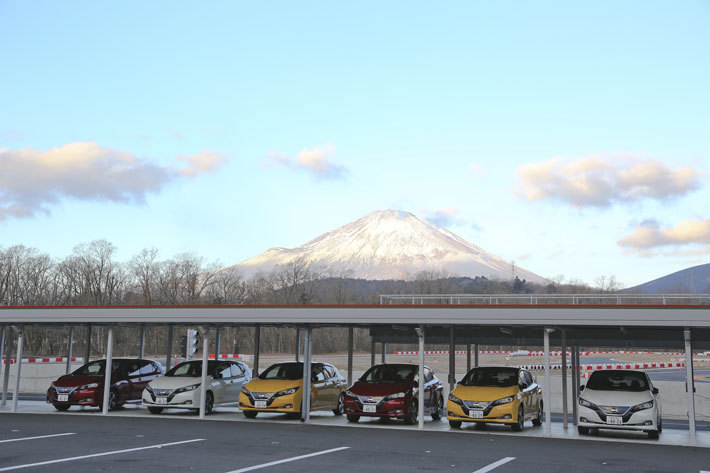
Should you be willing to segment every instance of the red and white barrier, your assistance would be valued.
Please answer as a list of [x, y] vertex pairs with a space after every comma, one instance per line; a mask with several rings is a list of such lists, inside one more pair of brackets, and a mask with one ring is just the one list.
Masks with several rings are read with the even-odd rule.
[[[679, 352], [654, 352], [648, 351], [644, 352], [640, 351], [587, 351], [585, 352], [580, 352], [580, 356], [607, 355], [633, 354], [654, 355], [683, 356], [686, 354]], [[544, 351], [501, 351], [481, 350], [478, 354], [511, 354], [521, 356], [544, 356]], [[449, 355], [449, 350], [440, 350], [438, 351], [425, 351], [425, 355]], [[418, 355], [419, 351], [395, 351], [391, 355]], [[561, 356], [563, 351], [550, 351], [550, 356]], [[464, 350], [458, 350], [454, 353], [458, 355], [464, 355], [468, 353]], [[701, 355], [708, 356], [710, 352], [703, 354], [696, 354], [695, 356]], [[571, 356], [571, 352], [567, 352], [567, 356]]]
[[[651, 363], [628, 363], [606, 364], [589, 364], [580, 366], [580, 371], [613, 370], [631, 370], [675, 368], [681, 368], [685, 367], [685, 362], [653, 362]], [[544, 370], [544, 364], [536, 364], [534, 365], [518, 365], [514, 367], [530, 370]], [[562, 366], [561, 364], [551, 364], [549, 369], [556, 370], [561, 370]], [[571, 369], [570, 364], [567, 369]]]
[[[67, 359], [66, 357], [54, 357], [50, 358], [46, 357], [44, 358], [23, 358], [21, 363], [33, 363], [37, 364], [46, 363], [66, 363]], [[76, 361], [80, 362], [83, 361], [83, 358], [72, 357], [71, 360], [72, 362]], [[9, 364], [16, 364], [16, 359], [11, 359]], [[2, 365], [6, 364], [6, 360], [2, 360]]]
[[[244, 355], [236, 354], [220, 354], [218, 359], [232, 359], [237, 358], [244, 357]], [[207, 359], [215, 359], [215, 354], [209, 354]]]

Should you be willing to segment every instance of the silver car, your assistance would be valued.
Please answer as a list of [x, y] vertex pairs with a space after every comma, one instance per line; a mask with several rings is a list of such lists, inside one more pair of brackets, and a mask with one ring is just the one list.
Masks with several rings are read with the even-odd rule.
[[[166, 408], [199, 409], [201, 392], [202, 360], [191, 360], [179, 364], [171, 369], [163, 376], [157, 378], [148, 384], [142, 394], [142, 404], [147, 407], [152, 414], [159, 414]], [[251, 371], [246, 364], [236, 361], [222, 361], [210, 360], [208, 366], [207, 383], [205, 401], [205, 413], [210, 414], [215, 406], [237, 406], [239, 394], [243, 386], [251, 380]]]

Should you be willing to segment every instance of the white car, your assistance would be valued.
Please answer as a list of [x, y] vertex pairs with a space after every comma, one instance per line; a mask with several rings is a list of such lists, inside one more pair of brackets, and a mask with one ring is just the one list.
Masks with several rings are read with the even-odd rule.
[[[202, 360], [192, 360], [181, 363], [169, 370], [166, 374], [151, 381], [144, 390], [142, 394], [142, 404], [147, 407], [152, 414], [159, 414], [166, 408], [200, 409], [200, 392], [202, 368]], [[237, 405], [239, 394], [243, 386], [251, 380], [251, 371], [246, 364], [235, 361], [208, 361], [208, 370], [206, 395], [205, 400], [205, 413], [209, 414], [215, 406]]]
[[662, 408], [658, 395], [659, 391], [652, 384], [647, 374], [641, 371], [623, 370], [605, 370], [592, 373], [586, 385], [580, 387], [580, 395], [578, 401], [578, 432], [583, 435], [589, 434], [591, 429], [608, 429], [633, 430], [647, 432], [649, 438], [657, 439], [662, 429]]

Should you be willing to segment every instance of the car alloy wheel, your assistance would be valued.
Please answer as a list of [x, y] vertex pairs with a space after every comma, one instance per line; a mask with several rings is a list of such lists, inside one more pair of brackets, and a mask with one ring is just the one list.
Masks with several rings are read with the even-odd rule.
[[341, 393], [338, 399], [336, 408], [334, 410], [333, 408], [333, 412], [336, 416], [340, 416], [343, 415], [344, 411], [344, 402], [345, 394]]
[[359, 421], [360, 417], [359, 415], [349, 414], [347, 414], [347, 418], [348, 422], [356, 423]]
[[454, 420], [449, 420], [450, 427], [455, 429], [459, 429], [461, 427], [462, 423], [462, 421]]
[[58, 411], [67, 411], [70, 407], [70, 405], [68, 404], [53, 404], [53, 407]]
[[537, 417], [532, 421], [534, 426], [540, 426], [542, 425], [543, 417], [543, 405], [542, 401], [538, 403], [538, 406]]
[[435, 411], [432, 414], [432, 419], [435, 420], [440, 420], [444, 415], [444, 405], [443, 396], [440, 396], [438, 400], [437, 406]]
[[205, 399], [205, 415], [208, 415], [212, 413], [214, 405], [214, 396], [212, 392], [211, 391], [207, 391]]
[[418, 419], [418, 403], [417, 399], [413, 399], [409, 407], [407, 415], [405, 419], [405, 424], [412, 425], [416, 423]]
[[578, 426], [578, 433], [581, 435], [589, 435], [590, 433], [590, 428], [586, 427]]
[[158, 414], [162, 413], [164, 409], [163, 407], [149, 406], [148, 405], [148, 409], [150, 413], [154, 414]]
[[258, 411], [252, 411], [246, 410], [248, 411], [243, 411], [243, 413], [246, 418], [253, 419], [257, 417], [258, 413]]
[[516, 423], [511, 425], [513, 431], [514, 431], [518, 432], [523, 430], [524, 424], [524, 413], [522, 405], [519, 408], [517, 421]]

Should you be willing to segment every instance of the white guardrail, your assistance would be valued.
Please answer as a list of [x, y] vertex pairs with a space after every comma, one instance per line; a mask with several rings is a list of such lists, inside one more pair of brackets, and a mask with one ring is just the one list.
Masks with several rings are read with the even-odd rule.
[[481, 304], [493, 305], [510, 304], [524, 304], [536, 305], [540, 304], [559, 305], [581, 305], [588, 303], [619, 305], [627, 304], [670, 305], [674, 304], [683, 305], [710, 305], [710, 294], [634, 294], [599, 293], [595, 294], [398, 294], [380, 295], [380, 305], [401, 304], [424, 305], [425, 301], [429, 304], [454, 305]]

